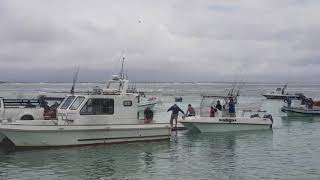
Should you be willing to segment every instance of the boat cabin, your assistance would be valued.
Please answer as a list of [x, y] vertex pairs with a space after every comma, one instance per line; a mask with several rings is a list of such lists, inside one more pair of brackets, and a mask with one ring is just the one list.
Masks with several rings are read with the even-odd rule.
[[123, 94], [127, 93], [127, 92], [129, 88], [129, 81], [125, 79], [119, 78], [119, 76], [117, 75], [113, 75], [111, 80], [109, 80], [106, 84], [105, 88], [103, 90], [103, 94]]
[[125, 94], [96, 95], [68, 95], [58, 108], [57, 111], [58, 124], [116, 124], [135, 124], [139, 123], [137, 115], [137, 107], [138, 99], [136, 94], [127, 93]]

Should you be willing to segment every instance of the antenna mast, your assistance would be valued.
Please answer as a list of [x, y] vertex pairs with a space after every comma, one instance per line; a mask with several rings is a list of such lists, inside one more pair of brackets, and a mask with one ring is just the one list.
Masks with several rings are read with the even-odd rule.
[[120, 78], [123, 79], [124, 79], [124, 72], [123, 71], [124, 67], [124, 63], [125, 57], [124, 58], [123, 56], [122, 63], [120, 74]]
[[70, 91], [71, 94], [74, 95], [75, 84], [77, 80], [80, 67], [78, 66], [75, 73], [73, 77], [72, 87]]

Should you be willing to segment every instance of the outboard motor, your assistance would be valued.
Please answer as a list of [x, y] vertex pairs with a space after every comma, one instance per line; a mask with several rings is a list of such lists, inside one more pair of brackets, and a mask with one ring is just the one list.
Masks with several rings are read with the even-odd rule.
[[272, 128], [273, 122], [273, 118], [271, 114], [266, 114], [268, 115], [264, 115], [263, 118], [266, 118], [271, 120], [272, 124], [271, 123], [270, 128]]

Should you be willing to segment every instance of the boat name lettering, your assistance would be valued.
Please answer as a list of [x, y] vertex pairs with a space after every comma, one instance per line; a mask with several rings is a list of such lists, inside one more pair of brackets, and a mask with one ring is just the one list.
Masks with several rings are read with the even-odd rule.
[[236, 122], [236, 119], [224, 118], [223, 119], [219, 119], [219, 122], [227, 122], [231, 123], [232, 122]]

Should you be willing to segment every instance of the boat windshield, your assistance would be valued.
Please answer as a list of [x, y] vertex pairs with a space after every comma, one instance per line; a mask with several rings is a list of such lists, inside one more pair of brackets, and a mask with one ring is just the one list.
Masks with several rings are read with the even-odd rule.
[[209, 117], [210, 113], [210, 108], [211, 106], [215, 107], [216, 106], [216, 102], [219, 100], [221, 102], [221, 106], [222, 105], [224, 101], [223, 102], [223, 98], [215, 97], [204, 97], [204, 95], [200, 104], [200, 116], [203, 117]]
[[61, 109], [67, 109], [71, 103], [72, 103], [75, 98], [75, 96], [69, 96], [66, 100], [61, 107]]
[[72, 110], [77, 110], [84, 100], [86, 98], [82, 96], [78, 96], [74, 102], [72, 104], [69, 109]]
[[118, 82], [110, 81], [107, 87], [109, 89], [114, 89], [118, 90], [120, 85], [120, 82]]

